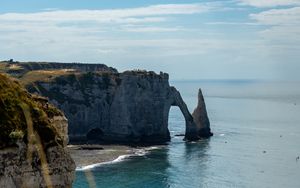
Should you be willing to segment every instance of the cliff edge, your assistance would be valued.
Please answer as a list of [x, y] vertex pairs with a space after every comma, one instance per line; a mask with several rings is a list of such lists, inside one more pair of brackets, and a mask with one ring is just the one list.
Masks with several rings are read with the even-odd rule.
[[[178, 106], [180, 109], [186, 121], [186, 129], [185, 140], [197, 140], [201, 137], [210, 137], [200, 131], [181, 96], [175, 87], [169, 86], [169, 75], [165, 73], [157, 74], [153, 72], [143, 71], [126, 71], [122, 73], [106, 72], [94, 72], [72, 73], [68, 72], [63, 75], [59, 75], [46, 80], [40, 79], [29, 82], [26, 84], [29, 91], [49, 98], [50, 101], [65, 113], [69, 121], [69, 135], [71, 143], [83, 142], [87, 142], [91, 143], [96, 142], [129, 143], [147, 143], [151, 144], [170, 142], [170, 135], [168, 127], [168, 123], [169, 113], [171, 106]], [[28, 80], [25, 75], [22, 80]], [[43, 71], [47, 75], [48, 71]], [[204, 115], [199, 116], [204, 117]]]
[[30, 94], [22, 88], [18, 82], [0, 73], [0, 187], [6, 187], [10, 188], [17, 187], [71, 187], [74, 177], [75, 165], [65, 147], [68, 141], [67, 130], [67, 120], [61, 111], [48, 103], [47, 99]]
[[168, 123], [169, 113], [171, 106], [178, 106], [180, 109], [185, 119], [185, 139], [190, 141], [211, 136], [210, 126], [203, 98], [199, 97], [199, 101], [197, 109], [192, 115], [188, 109], [180, 94], [175, 87], [169, 85], [169, 74], [160, 72], [159, 75], [152, 71], [137, 70], [127, 71], [120, 73], [115, 69], [102, 64], [44, 63], [19, 63], [13, 62], [0, 62], [0, 71], [8, 73], [18, 78], [28, 91], [48, 98], [50, 102], [62, 110], [68, 119], [69, 123], [68, 133], [69, 132], [70, 143], [119, 143], [158, 144], [170, 141], [170, 135], [168, 127]]

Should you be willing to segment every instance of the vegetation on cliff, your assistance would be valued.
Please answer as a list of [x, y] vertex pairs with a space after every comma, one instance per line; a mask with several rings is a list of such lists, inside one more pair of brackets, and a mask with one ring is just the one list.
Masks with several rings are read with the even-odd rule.
[[17, 140], [22, 140], [26, 143], [30, 142], [29, 140], [30, 136], [29, 133], [31, 129], [34, 134], [39, 136], [42, 143], [45, 149], [50, 145], [62, 145], [62, 139], [57, 132], [57, 130], [50, 122], [50, 118], [58, 115], [62, 115], [62, 112], [56, 109], [55, 107], [48, 103], [47, 99], [37, 96], [30, 94], [15, 80], [10, 78], [4, 74], [0, 74], [0, 143], [0, 148], [16, 145]]
[[50, 71], [59, 70], [68, 70], [72, 69], [79, 72], [107, 72], [118, 73], [118, 72], [115, 68], [109, 67], [103, 64], [98, 64], [76, 63], [59, 63], [51, 62], [53, 63], [45, 62], [23, 62], [13, 61], [12, 59], [8, 61], [0, 61], [0, 72], [3, 72], [19, 78], [23, 76], [27, 73], [31, 71], [41, 71], [46, 70]]
[[44, 70], [30, 71], [26, 73], [22, 76], [20, 78], [21, 83], [25, 85], [39, 81], [49, 82], [57, 77], [61, 76], [62, 75], [68, 75], [73, 73], [75, 71], [72, 69], [62, 69], [60, 70]]

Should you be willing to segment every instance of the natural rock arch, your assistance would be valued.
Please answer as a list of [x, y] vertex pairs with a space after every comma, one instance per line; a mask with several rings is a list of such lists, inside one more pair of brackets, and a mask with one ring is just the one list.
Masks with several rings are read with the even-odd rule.
[[208, 120], [203, 99], [202, 93], [199, 94], [201, 100], [198, 104], [197, 110], [191, 115], [179, 92], [173, 87], [169, 85], [169, 74], [163, 73], [157, 74], [153, 72], [141, 71], [126, 71], [122, 73], [108, 72], [104, 73], [100, 72], [83, 72], [74, 74], [70, 73], [56, 77], [52, 81], [39, 80], [27, 85], [30, 91], [48, 97], [50, 101], [63, 111], [68, 119], [69, 123], [69, 133], [70, 143], [82, 142], [86, 142], [87, 134], [93, 129], [97, 128], [101, 130], [98, 141], [110, 143], [141, 143], [158, 144], [170, 141], [170, 135], [168, 127], [168, 119], [171, 106], [178, 106], [180, 109], [185, 119], [186, 129], [185, 140], [194, 140], [211, 135], [209, 127], [209, 121], [202, 121], [204, 118]]
[[178, 106], [182, 113], [184, 117], [185, 121], [185, 140], [191, 141], [196, 140], [197, 140], [201, 137], [208, 137], [213, 135], [210, 131], [210, 125], [207, 114], [203, 96], [201, 90], [202, 89], [199, 89], [198, 98], [198, 104], [192, 116], [191, 113], [190, 113], [178, 90], [174, 87], [170, 87], [170, 88], [172, 95], [172, 100], [173, 100], [170, 106], [168, 111], [170, 110], [171, 106]]

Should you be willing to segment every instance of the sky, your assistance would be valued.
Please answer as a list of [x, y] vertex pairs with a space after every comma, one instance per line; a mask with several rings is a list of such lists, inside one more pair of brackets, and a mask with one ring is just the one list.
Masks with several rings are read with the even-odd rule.
[[103, 63], [116, 68], [120, 71], [131, 69], [142, 69], [167, 72], [172, 80], [225, 79], [289, 80], [300, 80], [300, 0], [225, 0], [219, 1], [179, 0], [55, 0], [0, 0], [0, 60], [13, 59], [19, 61], [79, 62], [86, 63]]

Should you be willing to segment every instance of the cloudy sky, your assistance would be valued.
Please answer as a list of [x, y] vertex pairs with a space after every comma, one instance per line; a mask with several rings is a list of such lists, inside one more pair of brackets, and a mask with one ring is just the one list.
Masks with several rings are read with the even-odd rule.
[[120, 71], [135, 68], [167, 72], [171, 74], [171, 79], [253, 79], [300, 80], [300, 0], [227, 0], [217, 1], [183, 0], [78, 0], [0, 0], [0, 60], [12, 58], [19, 61], [42, 61], [103, 63], [115, 67]]

